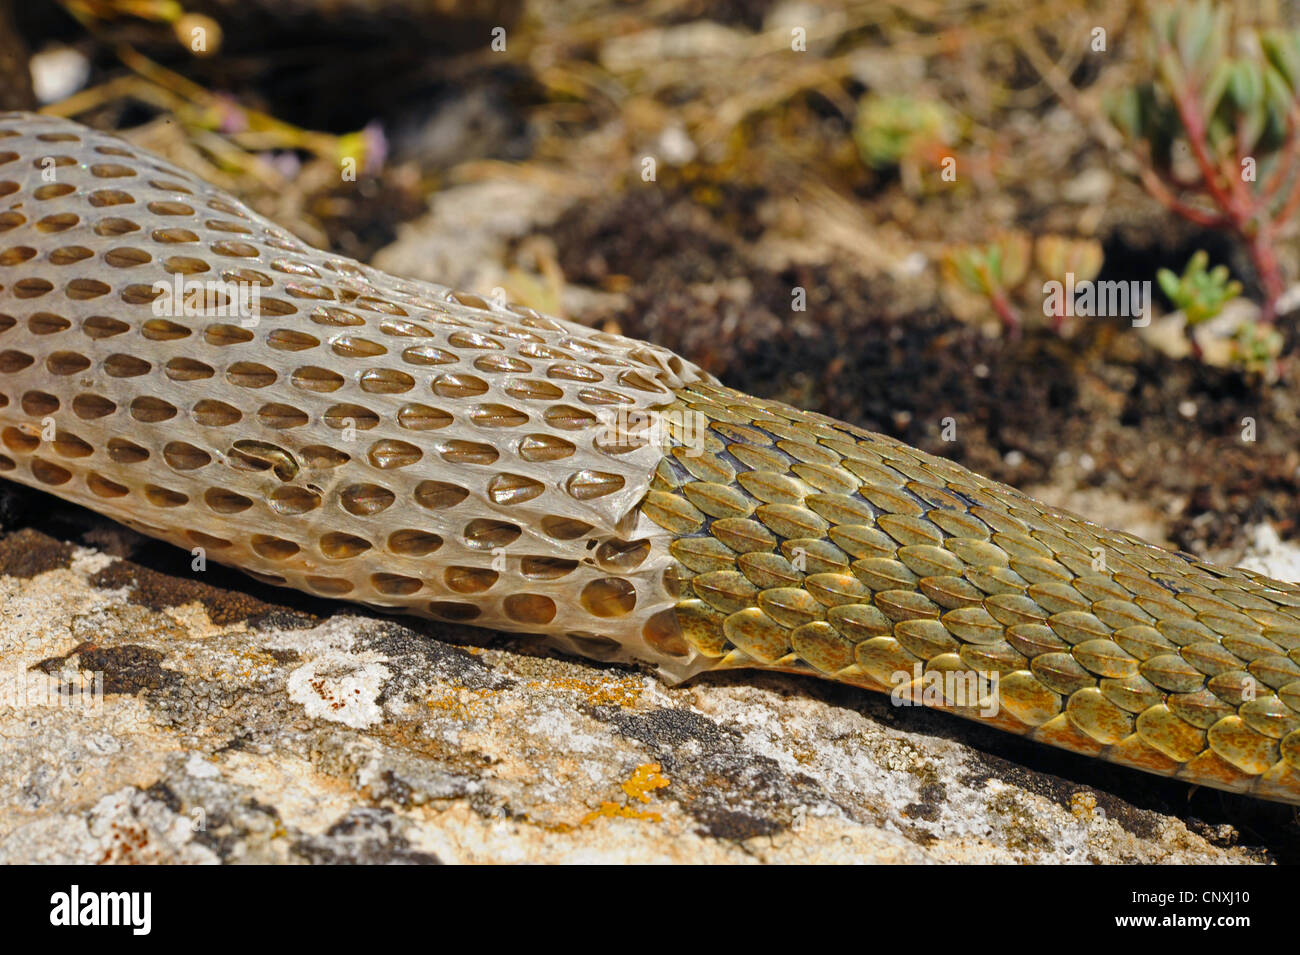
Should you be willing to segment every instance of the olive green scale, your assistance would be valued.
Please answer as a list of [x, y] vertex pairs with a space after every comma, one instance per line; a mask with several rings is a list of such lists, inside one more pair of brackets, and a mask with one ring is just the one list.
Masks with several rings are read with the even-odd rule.
[[705, 381], [680, 388], [665, 417], [696, 425], [678, 429], [655, 474], [641, 512], [674, 536], [681, 652], [697, 651], [723, 667], [757, 667], [804, 673], [894, 694], [896, 700], [938, 706], [1070, 750], [1192, 782], [1300, 803], [1300, 589], [1248, 571], [1224, 569], [1107, 529], [887, 437]]

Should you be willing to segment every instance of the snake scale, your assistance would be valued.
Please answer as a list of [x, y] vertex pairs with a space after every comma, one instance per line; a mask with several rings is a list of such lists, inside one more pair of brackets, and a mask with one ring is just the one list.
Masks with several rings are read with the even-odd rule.
[[885, 436], [731, 389], [668, 350], [427, 283], [408, 281], [310, 247], [221, 191], [125, 142], [58, 118], [0, 113], [0, 476], [42, 489], [274, 584], [438, 619], [539, 634], [589, 658], [647, 661], [675, 681], [714, 668], [753, 667], [809, 674], [946, 709], [1053, 746], [1194, 783], [1300, 805], [1300, 587], [1167, 551], [1055, 508]]

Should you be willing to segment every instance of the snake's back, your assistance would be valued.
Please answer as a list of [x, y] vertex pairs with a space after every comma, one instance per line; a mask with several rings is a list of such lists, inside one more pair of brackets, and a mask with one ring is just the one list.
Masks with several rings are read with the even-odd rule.
[[[670, 351], [428, 284], [402, 280], [308, 246], [199, 179], [118, 140], [65, 121], [26, 114], [0, 114], [0, 475], [53, 493], [274, 583], [390, 609], [544, 635], [590, 657], [649, 661], [673, 679], [720, 667], [758, 667], [806, 673], [936, 705], [1052, 745], [1192, 782], [1300, 804], [1300, 587], [1170, 552], [1096, 525], [884, 436], [726, 388]], [[185, 282], [207, 283], [193, 309], [177, 306]]]

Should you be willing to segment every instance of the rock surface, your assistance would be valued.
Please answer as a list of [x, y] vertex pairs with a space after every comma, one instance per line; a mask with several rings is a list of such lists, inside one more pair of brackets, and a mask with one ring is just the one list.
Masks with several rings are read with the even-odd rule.
[[0, 539], [0, 862], [899, 862], [1269, 862], [1295, 857], [1290, 808], [1204, 791], [1059, 753], [939, 713], [891, 707], [888, 699], [810, 680], [738, 673], [669, 688], [650, 674], [547, 655], [527, 639], [375, 615], [269, 588], [215, 565], [195, 572], [187, 555], [33, 493], [23, 506], [58, 512], [37, 522], [56, 536], [27, 527]]

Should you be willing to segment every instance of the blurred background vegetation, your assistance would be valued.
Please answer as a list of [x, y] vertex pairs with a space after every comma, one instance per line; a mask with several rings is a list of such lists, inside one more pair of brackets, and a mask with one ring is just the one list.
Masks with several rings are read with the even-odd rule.
[[[1300, 517], [1296, 211], [1300, 203], [1300, 9], [1289, 3], [1138, 0], [646, 0], [0, 0], [0, 106], [40, 109], [118, 132], [221, 185], [312, 242], [401, 273], [487, 293], [495, 289], [542, 310], [671, 346], [733, 385], [890, 433], [1093, 516], [1197, 552], [1240, 546], [1243, 527], [1268, 519], [1286, 536]], [[1096, 316], [1050, 306], [1044, 287], [1065, 280], [1152, 283], [1148, 314]]]

